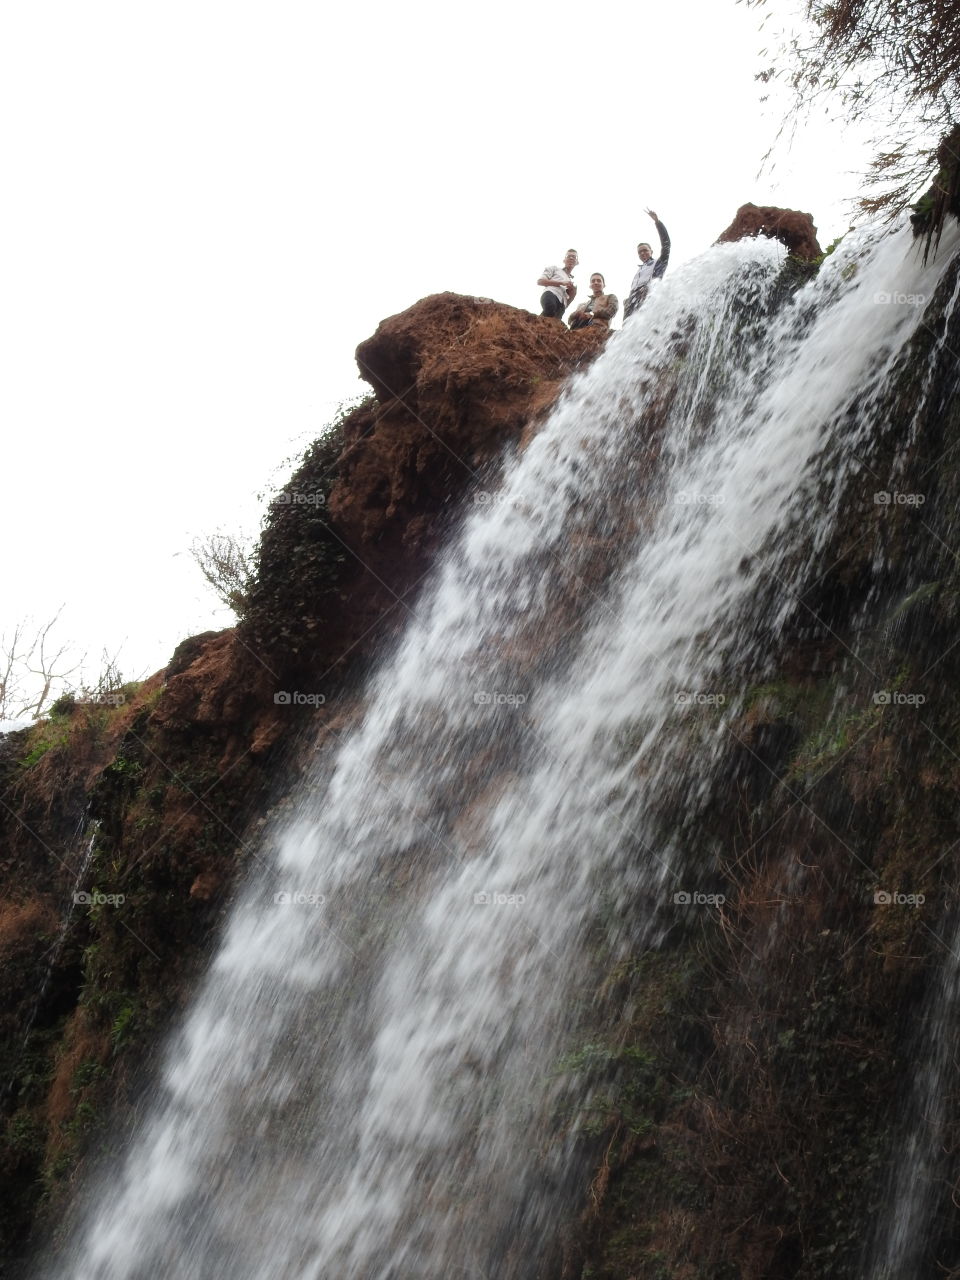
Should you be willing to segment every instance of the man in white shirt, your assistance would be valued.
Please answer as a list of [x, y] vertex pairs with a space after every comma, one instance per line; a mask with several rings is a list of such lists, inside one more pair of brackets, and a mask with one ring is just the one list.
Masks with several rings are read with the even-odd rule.
[[655, 212], [648, 209], [647, 213], [655, 223], [661, 246], [660, 256], [654, 261], [651, 246], [646, 242], [641, 242], [637, 247], [640, 264], [632, 281], [629, 295], [624, 306], [624, 315], [625, 319], [640, 306], [647, 294], [651, 281], [662, 277], [667, 267], [671, 246], [669, 234]]
[[576, 295], [576, 287], [572, 278], [572, 273], [579, 260], [576, 250], [568, 249], [563, 261], [563, 267], [553, 266], [546, 267], [536, 283], [546, 290], [541, 297], [542, 315], [561, 319], [566, 308]]

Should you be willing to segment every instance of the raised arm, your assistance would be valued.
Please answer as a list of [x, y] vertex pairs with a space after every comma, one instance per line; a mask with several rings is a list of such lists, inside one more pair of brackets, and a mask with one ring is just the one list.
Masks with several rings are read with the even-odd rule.
[[654, 222], [660, 242], [661, 250], [654, 269], [654, 277], [661, 277], [664, 273], [669, 262], [671, 243], [668, 231], [655, 211], [648, 209], [647, 213]]

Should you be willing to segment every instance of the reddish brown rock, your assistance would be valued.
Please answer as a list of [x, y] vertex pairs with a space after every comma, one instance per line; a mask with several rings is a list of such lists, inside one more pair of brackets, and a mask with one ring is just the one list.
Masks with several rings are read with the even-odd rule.
[[163, 731], [205, 730], [216, 736], [223, 751], [219, 766], [225, 770], [240, 756], [246, 754], [259, 755], [273, 746], [283, 732], [283, 722], [273, 701], [279, 683], [271, 672], [238, 638], [234, 628], [220, 632], [208, 632], [184, 642], [177, 650], [165, 673], [164, 693], [153, 711], [153, 723]]
[[797, 211], [766, 206], [759, 207], [749, 202], [740, 207], [732, 223], [718, 238], [718, 243], [730, 242], [759, 235], [780, 240], [792, 255], [803, 260], [810, 261], [823, 256], [817, 237], [817, 229], [810, 214]]
[[558, 396], [568, 375], [598, 354], [608, 334], [606, 326], [592, 326], [573, 332], [557, 321], [493, 301], [446, 293], [427, 297], [405, 311], [382, 322], [374, 335], [357, 348], [358, 367], [375, 391], [377, 404], [350, 425], [327, 510], [338, 536], [379, 575], [397, 586], [398, 556], [405, 562], [399, 579], [424, 571], [418, 554], [434, 549], [450, 506], [471, 486], [490, 482], [487, 468], [510, 439], [518, 442], [527, 424], [541, 417]]
[[[399, 400], [411, 411], [428, 410], [450, 420], [447, 396], [455, 396], [460, 424], [481, 405], [486, 410], [470, 423], [471, 440], [481, 440], [490, 451], [483, 427], [492, 421], [491, 389], [519, 395], [527, 407], [531, 383], [562, 378], [588, 352], [596, 352], [607, 333], [606, 327], [598, 325], [571, 332], [560, 322], [491, 300], [444, 293], [426, 297], [406, 310], [381, 322], [375, 334], [357, 347], [356, 357], [361, 374], [374, 388], [379, 403], [388, 408]], [[510, 407], [495, 411], [505, 426], [511, 419]]]

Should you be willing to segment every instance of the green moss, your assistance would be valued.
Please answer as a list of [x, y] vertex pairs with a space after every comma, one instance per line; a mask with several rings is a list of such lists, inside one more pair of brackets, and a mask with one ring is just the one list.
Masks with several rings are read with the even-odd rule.
[[351, 424], [368, 421], [371, 402], [364, 402], [341, 415], [308, 449], [282, 492], [270, 504], [254, 563], [254, 577], [239, 628], [240, 637], [259, 654], [269, 654], [274, 665], [296, 664], [312, 653], [324, 628], [341, 606], [336, 591], [348, 558], [346, 550], [329, 526], [326, 503], [337, 477], [345, 432]]
[[787, 773], [787, 781], [823, 773], [828, 769], [857, 742], [879, 724], [885, 708], [872, 704], [869, 708], [852, 711], [817, 726], [801, 744], [790, 763]]
[[78, 1065], [73, 1074], [69, 1088], [72, 1093], [77, 1093], [103, 1079], [107, 1074], [106, 1068], [94, 1059], [86, 1059]]
[[27, 741], [28, 749], [25, 755], [20, 759], [19, 764], [22, 769], [29, 769], [50, 751], [64, 746], [70, 738], [69, 726], [61, 720], [40, 722], [31, 732]]

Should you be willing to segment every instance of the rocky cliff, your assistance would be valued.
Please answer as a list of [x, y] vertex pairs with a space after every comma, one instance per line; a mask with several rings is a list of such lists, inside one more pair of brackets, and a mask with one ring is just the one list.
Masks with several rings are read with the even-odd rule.
[[270, 805], [282, 804], [304, 753], [337, 738], [356, 708], [356, 686], [378, 644], [403, 625], [444, 535], [470, 501], [485, 501], [505, 449], [518, 446], [555, 400], [571, 372], [596, 356], [607, 335], [599, 326], [571, 333], [560, 323], [491, 301], [441, 293], [384, 322], [358, 350], [358, 365], [374, 393], [313, 444], [268, 512], [247, 607], [236, 629], [196, 636], [180, 645], [166, 669], [140, 685], [111, 689], [88, 703], [65, 697], [41, 725], [0, 738], [0, 1092], [0, 1256], [10, 1259], [23, 1246], [39, 1209], [46, 1229], [60, 1213], [81, 1155], [106, 1151], [136, 1105], [158, 1037], [184, 1003], [234, 885], [255, 853], [255, 840]]

